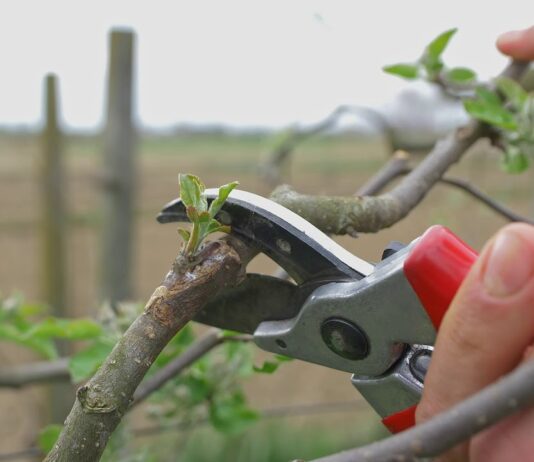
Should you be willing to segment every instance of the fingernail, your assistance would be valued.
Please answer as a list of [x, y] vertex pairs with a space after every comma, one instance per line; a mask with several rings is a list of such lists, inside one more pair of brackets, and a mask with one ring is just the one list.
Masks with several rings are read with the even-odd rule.
[[498, 38], [498, 42], [500, 43], [505, 42], [509, 43], [510, 42], [514, 42], [518, 40], [523, 36], [524, 32], [523, 30], [519, 30], [515, 31], [511, 31], [501, 34]]
[[484, 286], [490, 295], [500, 297], [510, 296], [522, 288], [529, 280], [534, 272], [534, 259], [530, 257], [526, 251], [527, 245], [515, 232], [506, 230], [499, 233], [489, 251], [484, 270], [483, 279]]

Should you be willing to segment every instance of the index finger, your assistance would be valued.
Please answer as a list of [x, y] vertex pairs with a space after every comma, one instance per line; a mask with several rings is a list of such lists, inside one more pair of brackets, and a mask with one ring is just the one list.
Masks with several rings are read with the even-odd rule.
[[516, 31], [512, 31], [505, 33], [498, 37], [496, 44], [498, 49], [504, 54], [518, 60], [529, 61], [534, 60], [534, 26], [527, 29]]

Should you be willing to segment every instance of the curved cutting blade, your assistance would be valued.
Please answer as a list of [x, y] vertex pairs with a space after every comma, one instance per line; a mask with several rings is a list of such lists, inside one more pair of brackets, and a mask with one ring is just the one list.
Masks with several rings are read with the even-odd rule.
[[207, 304], [194, 320], [214, 327], [252, 334], [260, 323], [267, 320], [277, 320], [288, 319], [296, 316], [305, 297], [309, 291], [290, 282], [274, 277], [256, 274], [247, 274], [245, 281], [236, 287], [225, 290], [218, 296]]
[[[233, 190], [218, 214], [217, 219], [227, 225], [231, 225], [232, 233], [250, 245], [254, 246], [277, 262], [299, 284], [314, 280], [358, 280], [368, 275], [374, 270], [374, 266], [350, 253], [310, 223], [290, 210], [273, 201], [246, 191]], [[157, 218], [159, 222], [188, 221], [184, 205], [179, 198], [166, 205]], [[209, 203], [218, 196], [218, 189], [209, 189], [203, 192]]]

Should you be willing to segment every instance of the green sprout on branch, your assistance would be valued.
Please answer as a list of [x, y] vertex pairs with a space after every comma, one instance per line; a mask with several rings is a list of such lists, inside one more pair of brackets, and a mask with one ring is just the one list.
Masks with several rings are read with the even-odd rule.
[[383, 67], [383, 70], [388, 73], [411, 80], [422, 78], [429, 81], [437, 83], [454, 84], [461, 85], [470, 84], [476, 80], [476, 73], [471, 69], [464, 67], [447, 68], [442, 59], [442, 55], [453, 35], [458, 31], [454, 28], [444, 32], [438, 36], [427, 45], [421, 56], [416, 62], [410, 63], [400, 63]]
[[504, 77], [500, 77], [489, 84], [476, 83], [476, 73], [470, 69], [462, 67], [448, 68], [442, 60], [442, 55], [457, 29], [451, 29], [441, 34], [428, 44], [420, 58], [414, 63], [400, 63], [384, 67], [385, 72], [410, 80], [421, 79], [439, 85], [446, 90], [464, 90], [456, 96], [462, 99], [465, 110], [474, 118], [492, 127], [492, 142], [502, 153], [501, 166], [507, 173], [520, 173], [527, 169], [534, 154], [534, 93], [528, 93], [514, 80]]
[[204, 193], [205, 186], [198, 176], [187, 174], [179, 174], [180, 193], [181, 199], [185, 206], [187, 215], [192, 225], [191, 231], [179, 227], [178, 231], [185, 244], [182, 251], [183, 255], [193, 257], [199, 249], [205, 238], [210, 234], [217, 232], [221, 232], [230, 233], [230, 227], [220, 223], [215, 217], [222, 207], [231, 192], [239, 183], [235, 181], [219, 187], [218, 197], [212, 201], [209, 207]]

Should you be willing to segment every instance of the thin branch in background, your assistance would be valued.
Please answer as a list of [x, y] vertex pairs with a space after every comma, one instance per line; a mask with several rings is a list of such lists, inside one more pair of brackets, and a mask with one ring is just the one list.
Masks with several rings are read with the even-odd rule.
[[[409, 158], [409, 154], [403, 151], [398, 151], [386, 165], [381, 169], [366, 183], [358, 190], [357, 195], [372, 195], [377, 194], [398, 177], [411, 173], [413, 169], [408, 164]], [[522, 222], [534, 224], [534, 220], [516, 213], [494, 199], [467, 181], [462, 179], [446, 176], [448, 177], [441, 177], [437, 182], [458, 188], [481, 202], [495, 212], [512, 222]]]
[[[354, 400], [350, 401], [329, 403], [317, 403], [276, 407], [274, 408], [260, 410], [261, 418], [266, 419], [287, 418], [334, 413], [355, 412], [370, 409], [369, 405], [363, 401], [358, 401]], [[161, 433], [171, 431], [181, 431], [186, 432], [208, 424], [210, 419], [204, 418], [191, 422], [183, 422], [176, 424], [167, 426], [155, 425], [136, 428], [131, 431], [137, 437], [148, 437], [161, 434]]]
[[381, 441], [359, 448], [317, 459], [312, 462], [377, 462], [412, 461], [418, 458], [435, 457], [507, 417], [534, 404], [534, 362], [528, 362], [474, 395], [428, 421]]
[[42, 452], [38, 447], [33, 447], [27, 449], [9, 453], [0, 454], [0, 462], [7, 462], [23, 460], [34, 460], [39, 457], [43, 456]]
[[0, 368], [0, 387], [19, 388], [27, 385], [46, 382], [66, 381], [70, 380], [70, 375], [68, 367], [69, 358], [61, 358], [57, 360], [33, 362], [32, 363]]
[[512, 222], [523, 222], [531, 224], [534, 224], [534, 220], [516, 213], [492, 198], [465, 180], [449, 177], [441, 178], [440, 182], [460, 189], [467, 193], [481, 202], [492, 210], [501, 215]]
[[273, 187], [280, 184], [282, 175], [282, 167], [288, 160], [295, 149], [306, 140], [327, 131], [335, 126], [341, 116], [351, 113], [355, 115], [360, 116], [371, 122], [372, 126], [378, 128], [380, 133], [385, 136], [390, 144], [395, 144], [391, 128], [383, 115], [378, 111], [371, 108], [356, 106], [340, 105], [321, 121], [307, 128], [296, 128], [290, 129], [289, 133], [266, 157], [259, 165], [259, 172], [262, 178]]
[[[476, 141], [489, 134], [490, 127], [472, 119], [467, 125], [437, 143], [430, 153], [397, 185], [390, 192], [377, 196], [350, 197], [330, 196], [317, 196], [301, 194], [294, 191], [287, 185], [279, 187], [272, 194], [272, 199], [292, 210], [325, 232], [331, 234], [356, 236], [358, 232], [375, 232], [391, 226], [409, 214], [422, 200], [433, 186], [453, 164], [457, 162]], [[519, 79], [528, 67], [527, 63], [513, 60], [501, 74], [515, 80]]]
[[130, 409], [136, 406], [142, 402], [151, 394], [159, 389], [170, 380], [177, 376], [185, 369], [216, 347], [226, 342], [233, 341], [240, 341], [245, 342], [252, 341], [253, 335], [246, 335], [224, 336], [222, 331], [218, 329], [213, 329], [194, 343], [184, 352], [160, 370], [153, 376], [142, 383], [138, 388], [134, 394], [134, 399], [131, 405]]
[[[352, 400], [350, 401], [323, 403], [317, 403], [283, 406], [260, 410], [261, 418], [266, 419], [287, 418], [314, 415], [321, 415], [331, 413], [358, 412], [364, 410], [370, 410], [369, 404], [361, 400]], [[205, 418], [191, 422], [182, 422], [171, 425], [155, 425], [140, 427], [132, 429], [132, 435], [135, 437], [149, 437], [161, 434], [165, 432], [188, 432], [202, 426], [209, 424], [209, 419]], [[42, 456], [42, 453], [39, 448], [34, 447], [10, 453], [0, 454], [0, 462], [5, 462]], [[235, 341], [240, 341], [239, 336], [232, 339]], [[244, 337], [242, 340], [247, 341]]]
[[397, 150], [392, 156], [386, 164], [363, 185], [359, 188], [355, 194], [357, 196], [372, 196], [377, 194], [395, 179], [406, 172], [409, 167], [410, 156], [408, 152], [401, 150]]

